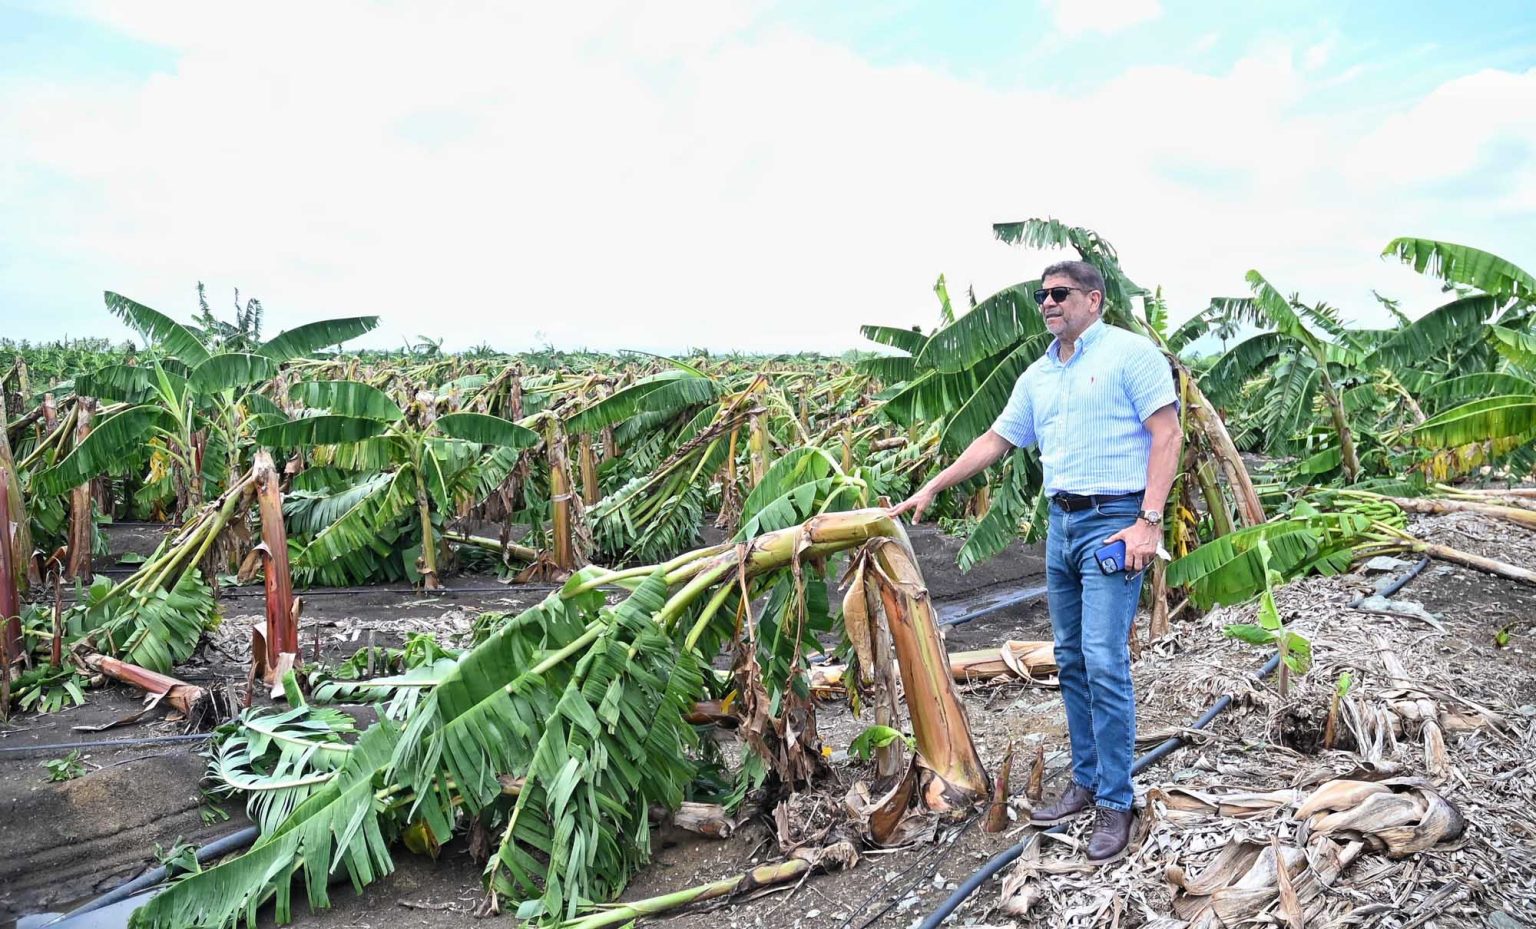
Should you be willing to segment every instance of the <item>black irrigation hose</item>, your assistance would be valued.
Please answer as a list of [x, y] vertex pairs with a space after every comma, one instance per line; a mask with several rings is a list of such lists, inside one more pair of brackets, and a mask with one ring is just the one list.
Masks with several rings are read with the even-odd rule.
[[[1427, 555], [1422, 557], [1419, 561], [1391, 583], [1381, 590], [1372, 595], [1384, 598], [1389, 598], [1421, 573], [1432, 559]], [[1366, 598], [1360, 597], [1351, 602], [1351, 606], [1356, 606]]]
[[40, 753], [51, 753], [89, 748], [103, 748], [114, 749], [205, 740], [213, 736], [212, 732], [190, 734], [123, 739], [84, 741], [44, 744], [10, 746], [0, 745], [0, 757]]
[[[430, 598], [450, 598], [459, 594], [499, 593], [509, 595], [521, 592], [545, 592], [564, 588], [563, 584], [537, 582], [520, 584], [450, 588], [443, 588], [433, 591], [393, 588], [363, 587], [311, 590], [295, 590], [296, 595], [306, 600], [316, 597], [358, 594], [384, 594]], [[236, 588], [221, 590], [218, 595], [219, 599], [251, 597], [265, 597], [265, 590], [260, 588], [247, 589]], [[601, 585], [595, 589], [617, 591], [626, 589], [616, 585]], [[75, 602], [75, 597], [65, 596], [63, 600], [67, 603]]]
[[[1030, 839], [1026, 839], [996, 855], [970, 876], [937, 908], [919, 924], [919, 929], [935, 929], [987, 880], [1021, 855]], [[1133, 776], [1166, 756], [1186, 741], [1186, 735], [1182, 734], [1171, 737], [1138, 758], [1131, 767]], [[1427, 556], [1379, 592], [1378, 596], [1389, 597], [1399, 591], [1422, 571], [1430, 560]], [[1186, 728], [1190, 730], [1201, 730], [1231, 704], [1233, 697], [1229, 694], [1221, 697], [1200, 717]], [[1275, 671], [1281, 659], [1281, 654], [1277, 651], [1253, 677], [1260, 681]], [[1050, 833], [1064, 832], [1070, 823], [1063, 823], [1046, 830]]]
[[[111, 891], [68, 912], [53, 922], [65, 920], [116, 903], [165, 880], [168, 875], [167, 867], [160, 866], [126, 882]], [[258, 826], [250, 826], [219, 838], [199, 848], [196, 854], [197, 861], [202, 864], [229, 853], [242, 850], [254, 843], [261, 833]]]

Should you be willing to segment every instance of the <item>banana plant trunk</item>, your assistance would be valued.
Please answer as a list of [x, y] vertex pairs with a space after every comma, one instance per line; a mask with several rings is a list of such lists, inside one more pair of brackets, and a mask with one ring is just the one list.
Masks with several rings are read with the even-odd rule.
[[[437, 543], [431, 519], [430, 501], [421, 464], [418, 462], [415, 468], [415, 495], [421, 530], [421, 557], [420, 572], [424, 589], [433, 590], [441, 588], [437, 564]], [[420, 455], [429, 454], [423, 448]]]
[[1427, 515], [1441, 515], [1459, 512], [1465, 512], [1497, 518], [1516, 524], [1528, 529], [1536, 529], [1536, 511], [1515, 507], [1470, 501], [1424, 498], [1410, 498], [1388, 497], [1390, 501], [1406, 512]]
[[[93, 488], [94, 480], [90, 480], [72, 489], [66, 577], [71, 580], [78, 580], [84, 584], [90, 584], [93, 579], [92, 552], [94, 540], [94, 526], [92, 511], [94, 499]], [[74, 439], [76, 447], [85, 441], [91, 430], [96, 401], [88, 396], [77, 399], [75, 431]]]
[[907, 546], [888, 538], [870, 541], [877, 569], [873, 575], [890, 629], [919, 755], [927, 762], [927, 772], [933, 775], [922, 788], [925, 806], [933, 810], [964, 809], [990, 791], [987, 776], [972, 738], [968, 720], [953, 681], [948, 657], [941, 639], [934, 610], [915, 559]]
[[550, 473], [550, 495], [552, 515], [552, 545], [554, 561], [557, 568], [567, 572], [579, 569], [585, 563], [575, 539], [575, 507], [573, 503], [573, 491], [566, 437], [557, 417], [551, 416], [546, 421], [546, 445], [548, 450]]
[[770, 452], [764, 417], [761, 412], [753, 412], [749, 420], [749, 457], [751, 486], [755, 489], [764, 478], [768, 469]]
[[991, 503], [990, 486], [984, 483], [968, 501], [968, 507], [972, 516], [977, 519], [984, 518], [990, 509]]
[[1205, 503], [1207, 511], [1211, 517], [1216, 535], [1220, 536], [1229, 534], [1235, 530], [1227, 503], [1221, 492], [1214, 468], [1209, 459], [1202, 459], [1196, 464], [1194, 475]]
[[1148, 643], [1156, 642], [1171, 631], [1171, 625], [1168, 588], [1166, 577], [1166, 563], [1160, 558], [1154, 557], [1152, 568], [1152, 588], [1151, 593], [1152, 603], [1148, 631]]
[[18, 593], [24, 593], [33, 586], [40, 584], [42, 580], [32, 555], [33, 547], [29, 518], [19, 480], [19, 472], [14, 461], [6, 427], [8, 420], [3, 409], [0, 409], [0, 469], [5, 473], [0, 482], [6, 485], [9, 498], [9, 506], [0, 506], [0, 529], [6, 528], [5, 524], [8, 513], [9, 525], [8, 537], [11, 544], [11, 569]]
[[582, 493], [583, 504], [590, 505], [596, 503], [600, 495], [595, 450], [590, 433], [585, 433], [581, 435], [580, 448], [580, 468], [583, 488]]
[[14, 363], [14, 378], [16, 386], [15, 398], [17, 407], [11, 411], [19, 414], [26, 403], [31, 394], [30, 387], [28, 366], [24, 359], [18, 356]]
[[1325, 359], [1318, 358], [1320, 385], [1326, 402], [1329, 408], [1334, 427], [1339, 437], [1343, 471], [1347, 483], [1354, 483], [1359, 479], [1360, 467], [1351, 430], [1348, 425], [1341, 398], [1327, 371]]
[[21, 657], [23, 649], [22, 629], [19, 615], [21, 607], [20, 588], [9, 523], [10, 483], [10, 469], [0, 463], [0, 620], [3, 624], [4, 667], [0, 669], [0, 676], [8, 682], [12, 675], [13, 665]]
[[721, 504], [715, 524], [718, 529], [734, 529], [740, 517], [743, 500], [739, 489], [737, 464], [736, 460], [741, 426], [737, 425], [731, 429], [727, 445], [727, 451], [721, 474]]
[[207, 430], [196, 430], [191, 435], [191, 473], [188, 480], [189, 494], [189, 509], [202, 506], [205, 490], [203, 469], [208, 439]]
[[[266, 666], [269, 674], [275, 674], [278, 668], [297, 662], [300, 641], [282, 508], [281, 476], [268, 450], [261, 449], [255, 454], [253, 474], [260, 518], [262, 540], [256, 549], [263, 561], [265, 594], [265, 626]], [[284, 662], [284, 655], [292, 656]]]
[[[919, 755], [925, 763], [921, 799], [926, 808], [938, 811], [961, 809], [988, 795], [990, 786], [954, 683], [949, 657], [944, 649], [934, 608], [904, 532], [882, 508], [822, 514], [797, 527], [763, 534], [746, 546], [727, 545], [697, 553], [668, 575], [669, 582], [686, 584], [663, 612], [676, 611], [725, 576], [743, 567], [748, 578], [861, 545], [864, 552], [858, 571], [883, 608]], [[613, 578], [648, 569], [630, 569], [607, 576]], [[571, 593], [606, 580], [600, 577]]]
[[1228, 481], [1238, 505], [1238, 511], [1246, 527], [1259, 525], [1267, 521], [1262, 505], [1245, 466], [1220, 416], [1186, 370], [1181, 372], [1180, 380], [1186, 403], [1195, 420], [1196, 426], [1205, 438]]

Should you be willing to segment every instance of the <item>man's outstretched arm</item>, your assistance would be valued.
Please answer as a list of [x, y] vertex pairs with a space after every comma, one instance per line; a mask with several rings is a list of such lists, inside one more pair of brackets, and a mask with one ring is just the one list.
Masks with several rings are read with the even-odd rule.
[[917, 524], [938, 493], [964, 481], [985, 469], [997, 461], [1013, 448], [1012, 444], [995, 431], [988, 430], [972, 442], [957, 460], [916, 492], [907, 500], [889, 510], [890, 516], [898, 516], [911, 511], [913, 524]]

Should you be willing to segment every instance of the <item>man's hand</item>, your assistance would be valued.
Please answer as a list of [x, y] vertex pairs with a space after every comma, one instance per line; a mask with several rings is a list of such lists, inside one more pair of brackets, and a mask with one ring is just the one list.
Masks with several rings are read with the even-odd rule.
[[1126, 546], [1126, 570], [1130, 573], [1140, 572], [1151, 564], [1161, 545], [1162, 537], [1162, 528], [1138, 518], [1130, 526], [1105, 539], [1104, 545], [1122, 539]]
[[908, 512], [912, 513], [912, 524], [918, 524], [937, 494], [979, 473], [998, 460], [1013, 447], [1008, 440], [992, 430], [988, 430], [971, 442], [957, 460], [902, 503], [887, 510], [887, 514], [894, 518]]
[[912, 515], [912, 521], [914, 525], [918, 524], [927, 508], [932, 505], [936, 492], [925, 486], [913, 494], [910, 498], [887, 511], [891, 517], [895, 518], [910, 511]]

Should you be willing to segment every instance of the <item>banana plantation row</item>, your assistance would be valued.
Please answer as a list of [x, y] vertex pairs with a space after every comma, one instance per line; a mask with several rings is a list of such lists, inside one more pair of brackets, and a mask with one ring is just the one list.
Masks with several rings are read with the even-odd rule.
[[[223, 322], [205, 304], [189, 324], [111, 292], [105, 308], [141, 335], [143, 347], [22, 347], [1, 384], [0, 510], [10, 518], [0, 538], [0, 711], [45, 711], [80, 702], [103, 674], [164, 694], [219, 613], [219, 588], [263, 577], [267, 620], [253, 632], [253, 704], [216, 739], [211, 779], [246, 797], [263, 834], [249, 853], [178, 882], [134, 915], [138, 926], [233, 925], [273, 898], [284, 920], [297, 875], [314, 905], [325, 904], [329, 876], [344, 872], [359, 887], [390, 871], [393, 841], [435, 846], [467, 831], [487, 843], [488, 906], [515, 905], [522, 917], [595, 926], [649, 852], [649, 811], [707, 797], [738, 807], [753, 791], [794, 789], [822, 765], [806, 674], [827, 633], [841, 638], [850, 696], [887, 728], [910, 719], [915, 758], [893, 737], [878, 750], [878, 771], [898, 783], [893, 809], [968, 810], [991, 790], [952, 684], [923, 582], [902, 530], [880, 507], [909, 493], [993, 424], [1019, 375], [1050, 343], [1026, 281], [957, 309], [939, 279], [936, 327], [864, 326], [863, 335], [888, 349], [851, 358], [444, 354], [430, 342], [389, 354], [340, 349], [378, 324], [374, 317], [321, 320], [265, 338], [255, 300]], [[1515, 488], [1536, 462], [1536, 279], [1513, 264], [1468, 246], [1399, 238], [1385, 252], [1444, 283], [1443, 305], [1407, 308], [1382, 300], [1392, 326], [1362, 330], [1251, 271], [1246, 295], [1219, 299], [1174, 329], [1160, 294], [1131, 282], [1105, 239], [1049, 219], [996, 226], [999, 238], [1032, 249], [1069, 249], [1104, 273], [1108, 322], [1140, 332], [1164, 348], [1178, 384], [1186, 454], [1170, 499], [1166, 549], [1145, 592], [1153, 638], [1185, 614], [1261, 596], [1292, 576], [1339, 572], [1373, 555], [1416, 551], [1531, 583], [1536, 574], [1421, 541], [1408, 532], [1407, 513], [1465, 509], [1536, 526], [1536, 500]], [[543, 603], [518, 615], [483, 614], [464, 652], [419, 636], [381, 659], [306, 668], [298, 648], [303, 588], [407, 581], [429, 591], [462, 569], [561, 583]], [[946, 493], [936, 506], [942, 527], [967, 538], [958, 558], [966, 569], [1044, 531], [1047, 504], [1034, 451], [1018, 450], [992, 471]], [[92, 575], [107, 521], [163, 520], [165, 543], [122, 581]], [[1270, 609], [1230, 634], [1280, 649], [1288, 673], [1306, 673], [1310, 646]], [[728, 760], [699, 728], [723, 699], [740, 725], [742, 757]], [[378, 703], [380, 720], [359, 735], [337, 701]], [[825, 577], [849, 585], [841, 606], [827, 602]], [[700, 547], [711, 520], [729, 541]]]

